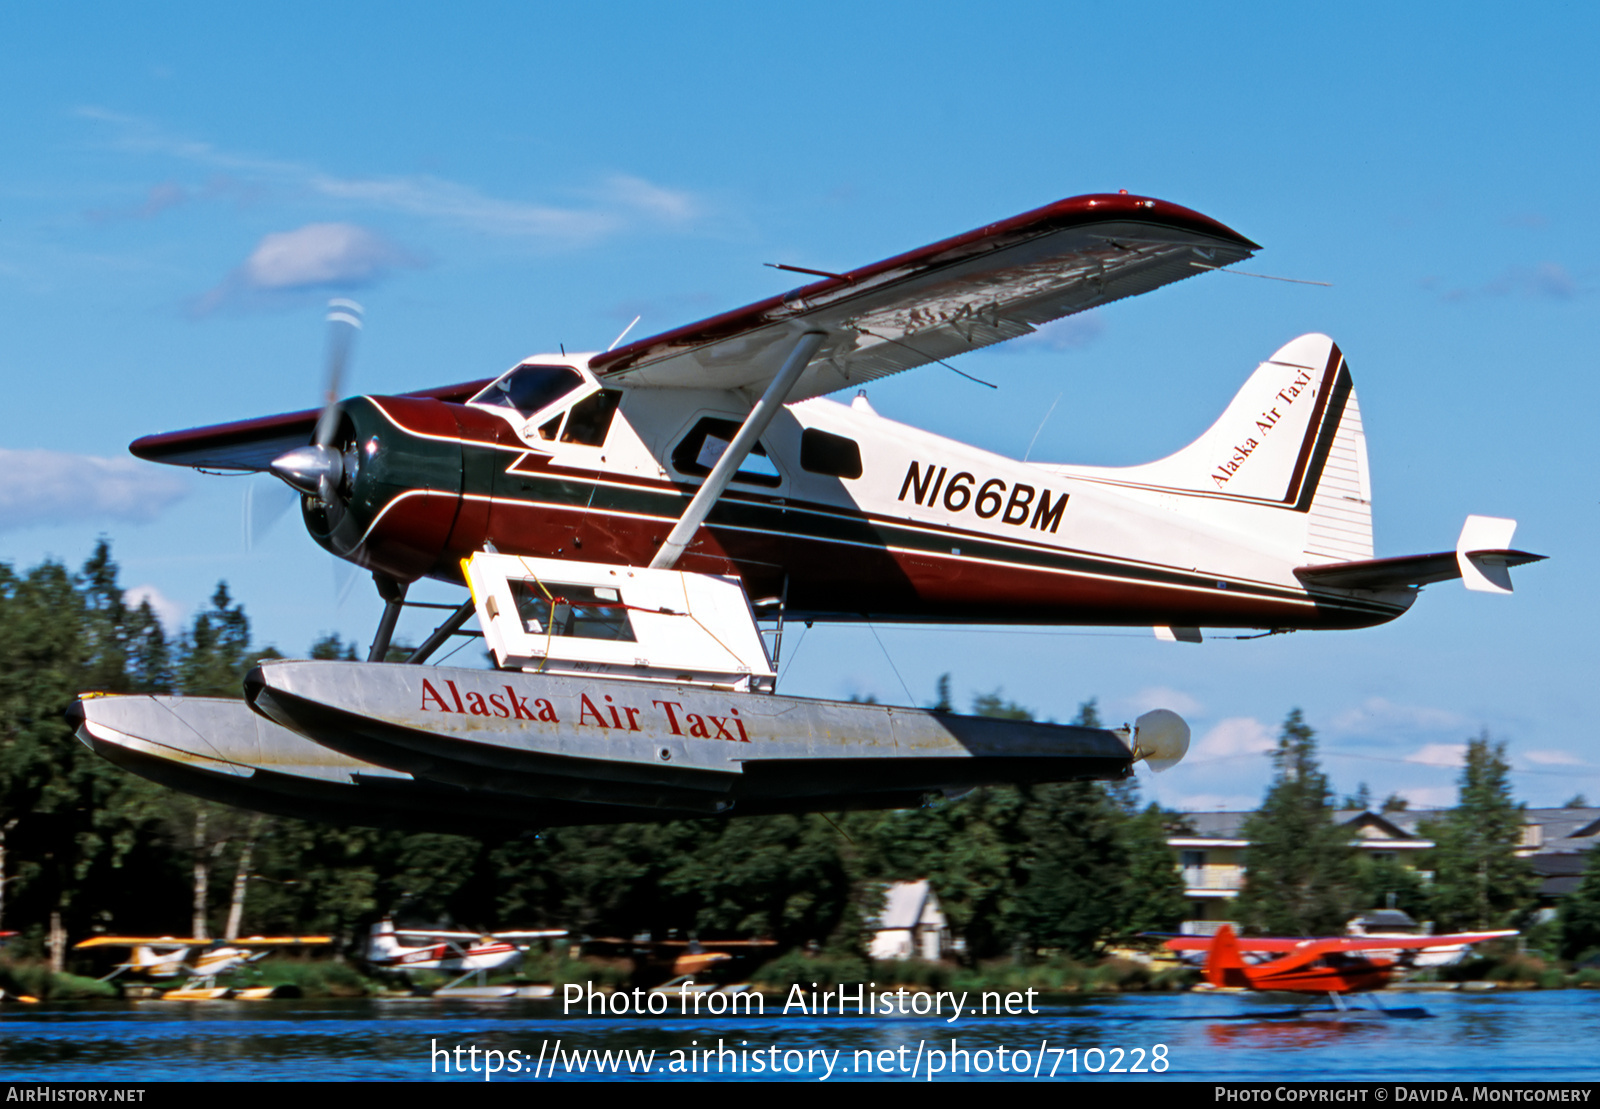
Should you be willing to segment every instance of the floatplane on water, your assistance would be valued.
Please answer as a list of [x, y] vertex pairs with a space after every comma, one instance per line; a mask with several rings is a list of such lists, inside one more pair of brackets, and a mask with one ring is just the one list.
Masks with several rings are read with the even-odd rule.
[[[1459, 577], [1475, 591], [1510, 592], [1509, 568], [1540, 557], [1511, 548], [1513, 520], [1469, 516], [1453, 551], [1375, 559], [1365, 438], [1349, 365], [1326, 335], [1295, 338], [1260, 364], [1215, 424], [1190, 446], [1151, 464], [1120, 468], [1013, 460], [879, 417], [863, 395], [844, 405], [826, 395], [1032, 332], [1042, 324], [1249, 258], [1259, 247], [1227, 226], [1176, 205], [1124, 193], [1074, 197], [847, 273], [794, 269], [819, 279], [776, 298], [598, 353], [534, 355], [496, 378], [399, 395], [337, 400], [359, 308], [334, 302], [326, 405], [318, 409], [145, 437], [130, 448], [147, 460], [202, 469], [275, 474], [295, 493], [309, 534], [335, 555], [370, 570], [386, 606], [366, 662], [266, 661], [247, 678], [245, 704], [163, 697], [85, 697], [74, 710], [81, 739], [110, 760], [184, 790], [250, 808], [328, 821], [476, 832], [574, 824], [912, 805], [986, 784], [1123, 778], [1139, 760], [1159, 771], [1183, 757], [1190, 731], [1173, 712], [1157, 709], [1116, 731], [787, 697], [774, 689], [786, 620], [1148, 626], [1162, 639], [1199, 642], [1203, 626], [1278, 632], [1377, 625], [1405, 613], [1424, 584]], [[466, 587], [470, 593], [404, 661], [385, 663], [410, 584], [425, 577]], [[444, 642], [481, 633], [496, 669], [422, 667]]]

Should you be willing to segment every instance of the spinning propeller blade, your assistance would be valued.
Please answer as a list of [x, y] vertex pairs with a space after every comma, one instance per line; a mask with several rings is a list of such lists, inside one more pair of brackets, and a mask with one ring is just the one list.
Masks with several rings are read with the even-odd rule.
[[252, 478], [245, 484], [244, 503], [244, 540], [246, 552], [250, 552], [295, 502], [298, 496], [294, 489], [284, 485], [263, 482]]
[[362, 306], [348, 299], [337, 298], [330, 301], [326, 319], [329, 325], [326, 382], [323, 410], [318, 422], [313, 440], [315, 445], [323, 447], [330, 446], [338, 424], [337, 405], [342, 393], [342, 385], [356, 332], [361, 329]]
[[329, 302], [329, 341], [324, 405], [311, 444], [288, 452], [271, 463], [271, 471], [292, 487], [317, 498], [325, 507], [333, 507], [345, 468], [344, 460], [333, 445], [340, 425], [338, 403], [355, 333], [361, 328], [361, 306], [350, 300], [336, 299]]

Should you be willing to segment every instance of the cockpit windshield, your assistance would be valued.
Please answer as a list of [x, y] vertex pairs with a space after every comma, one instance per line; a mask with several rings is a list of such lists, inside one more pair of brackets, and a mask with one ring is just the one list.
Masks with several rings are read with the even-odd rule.
[[504, 375], [471, 399], [471, 403], [500, 406], [514, 409], [524, 416], [530, 416], [584, 384], [584, 379], [580, 373], [569, 366], [523, 364]]

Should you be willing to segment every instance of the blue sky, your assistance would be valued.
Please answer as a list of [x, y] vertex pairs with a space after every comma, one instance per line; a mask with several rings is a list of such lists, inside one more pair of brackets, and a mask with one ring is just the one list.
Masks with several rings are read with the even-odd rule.
[[1021, 456], [1096, 464], [1133, 464], [1169, 454], [1208, 426], [1257, 362], [1298, 333], [1326, 331], [1349, 357], [1368, 434], [1379, 555], [1449, 549], [1468, 512], [1518, 518], [1518, 545], [1552, 557], [1519, 573], [1511, 599], [1434, 585], [1402, 620], [1381, 629], [1183, 645], [1131, 630], [998, 631], [820, 627], [788, 637], [784, 689], [799, 694], [927, 701], [946, 670], [960, 698], [993, 690], [1062, 721], [1091, 696], [1119, 722], [1158, 702], [1186, 714], [1196, 731], [1190, 760], [1146, 785], [1165, 803], [1188, 807], [1255, 804], [1270, 772], [1261, 751], [1291, 707], [1304, 708], [1337, 788], [1449, 803], [1461, 744], [1484, 728], [1510, 746], [1519, 797], [1539, 805], [1600, 796], [1600, 741], [1583, 700], [1595, 670], [1597, 500], [1591, 426], [1596, 410], [1596, 85], [1590, 70], [1600, 17], [1583, 5], [1350, 5], [1311, 16], [1275, 5], [1082, 7], [1057, 4], [563, 5], [272, 5], [245, 11], [163, 4], [0, 7], [0, 360], [10, 411], [1, 440], [0, 559], [23, 569], [51, 556], [77, 566], [107, 533], [127, 580], [184, 622], [225, 578], [265, 640], [292, 654], [329, 630], [366, 643], [380, 607], [363, 580], [340, 601], [330, 561], [289, 518], [247, 553], [240, 522], [243, 479], [211, 478], [134, 462], [125, 445], [141, 434], [311, 406], [319, 389], [323, 304], [332, 292], [357, 295], [368, 314], [348, 389], [381, 393], [487, 376], [538, 350], [603, 348], [638, 313], [644, 335], [769, 295], [795, 283], [762, 262], [846, 269], [1070, 195], [1124, 188], [1203, 211], [1264, 245], [1249, 270], [1333, 283], [1332, 289], [1212, 274], [1083, 317], [1057, 340], [965, 356], [960, 368], [1001, 385], [993, 392], [931, 367], [875, 384], [870, 398], [882, 415]]

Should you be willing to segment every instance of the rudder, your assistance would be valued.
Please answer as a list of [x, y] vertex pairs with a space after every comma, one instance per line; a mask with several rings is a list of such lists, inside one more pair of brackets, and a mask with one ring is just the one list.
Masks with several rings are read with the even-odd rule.
[[1230, 925], [1224, 924], [1215, 934], [1207, 954], [1205, 966], [1205, 975], [1208, 982], [1214, 987], [1249, 987], [1249, 981], [1245, 974], [1245, 964], [1242, 958], [1235, 934]]

